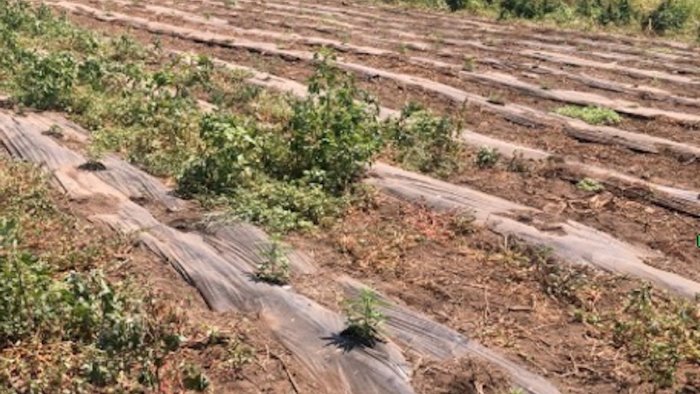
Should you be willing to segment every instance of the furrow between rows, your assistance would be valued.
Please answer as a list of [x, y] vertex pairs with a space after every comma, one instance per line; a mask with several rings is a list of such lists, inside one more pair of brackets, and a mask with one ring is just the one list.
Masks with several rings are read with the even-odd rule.
[[[368, 28], [372, 36], [381, 35], [400, 36], [404, 38], [404, 44], [411, 43], [415, 46], [425, 48], [432, 46], [448, 45], [459, 48], [471, 48], [503, 55], [517, 54], [534, 59], [539, 59], [536, 55], [523, 50], [523, 46], [530, 47], [529, 51], [562, 51], [562, 55], [571, 57], [575, 54], [585, 53], [599, 58], [599, 60], [577, 58], [582, 61], [588, 61], [586, 67], [611, 72], [620, 75], [629, 75], [635, 79], [644, 78], [650, 81], [656, 78], [664, 79], [670, 82], [677, 83], [679, 88], [683, 88], [685, 83], [696, 84], [700, 83], [696, 78], [700, 72], [700, 68], [693, 66], [675, 66], [667, 58], [664, 62], [654, 61], [648, 61], [646, 57], [638, 57], [618, 55], [605, 52], [591, 51], [583, 51], [574, 45], [539, 44], [537, 41], [521, 40], [510, 42], [506, 40], [496, 39], [487, 33], [476, 31], [468, 31], [456, 34], [454, 27], [450, 25], [444, 29], [434, 25], [421, 27], [431, 33], [421, 36], [411, 32], [420, 29], [421, 19], [408, 25], [387, 21], [379, 23], [365, 20], [359, 21], [355, 20], [356, 24], [363, 23], [368, 26], [359, 26], [346, 32], [349, 35], [355, 35], [364, 28]], [[264, 4], [263, 13], [267, 7], [274, 8], [275, 4]], [[446, 55], [450, 54], [450, 50], [444, 50], [440, 53]], [[308, 11], [308, 15], [312, 16], [319, 11]], [[294, 20], [294, 15], [290, 14], [288, 20]], [[286, 7], [291, 12], [294, 7]], [[632, 62], [629, 67], [624, 62]], [[660, 68], [669, 72], [654, 69], [654, 68]], [[342, 20], [354, 20], [346, 17]], [[331, 14], [325, 16], [332, 17], [335, 15]], [[208, 1], [207, 5], [214, 4]], [[469, 36], [468, 40], [462, 37]], [[380, 30], [386, 28], [391, 30]]]
[[[437, 69], [455, 72], [466, 79], [514, 88], [532, 96], [581, 105], [591, 105], [607, 107], [622, 113], [644, 118], [653, 118], [661, 116], [693, 125], [700, 123], [700, 115], [645, 107], [637, 103], [624, 100], [612, 99], [596, 94], [556, 89], [544, 89], [538, 86], [519, 80], [515, 77], [502, 73], [472, 72], [462, 71], [463, 65], [447, 63], [418, 57], [408, 56], [405, 61], [414, 64], [428, 64]], [[277, 40], [299, 42], [306, 44], [328, 46], [344, 52], [351, 52], [362, 55], [402, 57], [399, 53], [389, 50], [363, 46], [352, 45], [329, 39], [313, 37], [305, 37], [292, 33], [280, 33], [273, 31], [257, 29], [243, 29], [232, 26], [225, 21], [220, 22], [216, 19], [214, 24], [237, 34], [252, 35]], [[143, 9], [159, 15], [166, 15], [180, 17], [186, 21], [198, 24], [207, 24], [207, 19], [191, 13], [165, 7], [152, 5], [144, 5]]]
[[[582, 44], [598, 48], [603, 46], [606, 50], [643, 54], [638, 48], [643, 45], [647, 49], [654, 49], [665, 54], [670, 52], [680, 57], [698, 59], [698, 54], [693, 47], [686, 44], [668, 40], [651, 40], [611, 34], [601, 34], [562, 29], [554, 29], [547, 27], [532, 27], [525, 25], [515, 27], [510, 25], [485, 19], [467, 18], [460, 14], [450, 15], [426, 11], [398, 10], [394, 7], [380, 7], [361, 2], [344, 4], [340, 8], [337, 2], [320, 1], [313, 4], [280, 0], [260, 2], [253, 0], [243, 0], [242, 3], [255, 4], [270, 6], [283, 6], [289, 9], [309, 9], [315, 12], [323, 12], [338, 17], [352, 17], [387, 23], [398, 20], [410, 25], [417, 23], [425, 24], [429, 26], [439, 26], [444, 24], [449, 28], [476, 30], [482, 30], [494, 33], [512, 34], [517, 33], [540, 40], [556, 44], [563, 42], [577, 44]], [[556, 35], [548, 34], [556, 30]]]
[[[670, 152], [678, 157], [695, 158], [700, 154], [700, 147], [642, 134], [626, 131], [612, 127], [592, 126], [578, 120], [547, 113], [520, 105], [507, 103], [503, 105], [491, 103], [488, 98], [466, 92], [456, 88], [419, 77], [398, 73], [354, 63], [339, 61], [338, 66], [368, 78], [382, 78], [443, 96], [458, 103], [468, 101], [484, 110], [501, 116], [515, 122], [534, 126], [539, 125], [544, 126], [559, 125], [564, 127], [565, 133], [577, 139], [605, 144], [621, 145], [633, 150], [654, 153]], [[309, 61], [313, 59], [313, 53], [297, 50], [283, 50], [272, 44], [249, 41], [222, 34], [204, 32], [194, 29], [180, 27], [114, 12], [106, 13], [87, 6], [66, 2], [58, 2], [57, 6], [89, 15], [103, 21], [123, 23], [146, 30], [153, 33], [170, 35], [185, 39], [280, 56], [286, 59]]]

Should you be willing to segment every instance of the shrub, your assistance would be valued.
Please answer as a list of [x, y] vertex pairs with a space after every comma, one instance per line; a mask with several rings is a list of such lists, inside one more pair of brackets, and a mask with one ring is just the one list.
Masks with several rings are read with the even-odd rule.
[[466, 6], [467, 1], [465, 0], [445, 0], [445, 2], [450, 11], [452, 11], [452, 12], [464, 9]]
[[184, 372], [183, 381], [183, 385], [187, 390], [191, 390], [195, 391], [202, 392], [208, 389], [210, 385], [209, 379], [204, 373], [198, 366], [192, 364], [188, 364], [185, 368]]
[[686, 2], [679, 0], [663, 0], [657, 7], [642, 20], [642, 27], [647, 30], [659, 34], [663, 34], [668, 31], [679, 30], [683, 28], [690, 17], [691, 10]]
[[36, 57], [29, 61], [26, 67], [21, 71], [17, 85], [20, 90], [19, 101], [24, 104], [41, 110], [52, 109], [64, 109], [69, 103], [73, 85], [77, 74], [77, 63], [74, 57], [68, 53], [52, 53], [44, 57]]
[[628, 24], [637, 16], [635, 11], [629, 0], [609, 0], [607, 7], [603, 6], [597, 17], [598, 23], [605, 25], [609, 24], [624, 25]]
[[567, 106], [561, 107], [555, 110], [557, 114], [569, 117], [580, 119], [592, 125], [602, 125], [600, 124], [612, 125], [620, 123], [622, 119], [618, 113], [610, 109], [606, 108], [589, 106], [585, 107], [569, 105], [571, 106]]
[[342, 72], [332, 64], [334, 57], [328, 53], [314, 56], [318, 62], [316, 70], [309, 82], [309, 97], [293, 105], [293, 114], [286, 128], [290, 135], [289, 144], [289, 176], [293, 178], [309, 177], [309, 181], [320, 184], [326, 190], [334, 194], [344, 191], [352, 182], [356, 180], [381, 147], [381, 133], [377, 120], [378, 106], [366, 93], [356, 88], [353, 79], [347, 74]]
[[565, 5], [560, 0], [502, 0], [500, 4], [501, 11], [499, 16], [500, 18], [511, 17], [516, 17], [530, 19], [541, 19], [546, 15], [555, 12]]
[[500, 154], [495, 148], [481, 147], [477, 153], [475, 161], [478, 167], [483, 169], [488, 168], [494, 167], [500, 158]]
[[448, 118], [435, 116], [429, 111], [415, 104], [409, 104], [403, 109], [399, 118], [395, 121], [388, 124], [387, 131], [387, 138], [394, 151], [394, 158], [405, 167], [442, 176], [446, 176], [458, 169], [460, 156], [462, 150], [460, 145], [455, 139], [458, 133], [458, 128], [454, 126]]
[[248, 124], [236, 117], [223, 114], [209, 114], [202, 118], [199, 125], [199, 136], [204, 145], [202, 154], [198, 156], [188, 164], [179, 179], [179, 190], [186, 195], [203, 194], [233, 194], [238, 188], [245, 187], [254, 182], [254, 176], [262, 169], [264, 152], [264, 144], [259, 134], [252, 125]]
[[332, 55], [317, 56], [317, 69], [309, 84], [309, 97], [293, 102], [288, 121], [277, 130], [261, 129], [253, 123], [234, 116], [223, 114], [205, 115], [200, 123], [201, 152], [188, 162], [179, 178], [179, 190], [186, 195], [222, 196], [230, 203], [234, 213], [241, 218], [267, 225], [279, 231], [287, 231], [319, 223], [324, 217], [336, 215], [344, 204], [344, 195], [383, 145], [380, 125], [376, 119], [378, 109], [375, 103], [363, 92], [356, 88], [352, 79], [332, 65]]
[[587, 17], [600, 24], [605, 25], [611, 24], [620, 25], [626, 25], [638, 17], [638, 12], [629, 0], [578, 0], [576, 4], [576, 13], [581, 16]]

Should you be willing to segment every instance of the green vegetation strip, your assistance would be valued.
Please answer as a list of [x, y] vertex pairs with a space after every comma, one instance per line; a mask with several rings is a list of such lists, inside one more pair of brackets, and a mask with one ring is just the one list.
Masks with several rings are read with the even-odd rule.
[[555, 113], [568, 117], [580, 119], [591, 125], [612, 125], [619, 124], [622, 120], [621, 116], [616, 112], [607, 108], [588, 106], [584, 107], [572, 105], [561, 107], [555, 110]]
[[610, 26], [659, 34], [673, 33], [700, 41], [700, 3], [695, 0], [379, 0], [384, 3], [400, 3], [454, 11], [465, 10], [484, 15], [490, 15], [501, 19], [516, 18], [553, 21], [561, 25], [586, 27], [591, 26]]

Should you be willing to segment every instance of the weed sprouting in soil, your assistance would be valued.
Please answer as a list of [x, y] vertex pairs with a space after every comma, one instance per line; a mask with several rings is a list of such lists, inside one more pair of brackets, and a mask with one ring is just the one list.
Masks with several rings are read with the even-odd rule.
[[683, 28], [691, 16], [692, 9], [689, 2], [681, 0], [662, 0], [657, 7], [642, 19], [641, 24], [643, 29], [659, 34], [664, 34], [669, 31], [677, 31]]
[[514, 152], [508, 164], [507, 170], [512, 172], [519, 173], [527, 173], [530, 169], [527, 161], [524, 156], [522, 152]]
[[474, 223], [476, 219], [475, 215], [471, 212], [460, 212], [453, 215], [450, 224], [453, 231], [458, 235], [467, 235], [473, 233], [475, 230], [475, 225]]
[[287, 254], [287, 250], [278, 238], [272, 238], [269, 243], [261, 248], [262, 261], [258, 266], [255, 277], [259, 280], [273, 284], [282, 285], [289, 283], [290, 272], [289, 261]]
[[448, 118], [435, 116], [429, 111], [416, 104], [408, 104], [402, 111], [400, 117], [395, 121], [390, 121], [385, 129], [385, 133], [389, 145], [393, 150], [393, 158], [407, 168], [442, 177], [446, 177], [460, 168], [460, 159], [463, 149], [456, 141], [459, 127], [453, 124]]
[[478, 150], [476, 155], [475, 162], [478, 167], [482, 169], [494, 167], [500, 159], [500, 153], [495, 148], [483, 147]]
[[386, 319], [383, 313], [378, 309], [382, 304], [376, 293], [368, 289], [363, 289], [356, 298], [347, 300], [344, 307], [347, 319], [345, 330], [340, 334], [356, 341], [363, 346], [374, 347], [382, 338], [381, 328]]
[[201, 392], [205, 391], [210, 385], [209, 379], [203, 371], [197, 365], [191, 364], [187, 364], [184, 370], [183, 377], [183, 385], [187, 390], [191, 390]]
[[546, 249], [525, 247], [517, 242], [506, 241], [500, 253], [493, 257], [505, 263], [527, 268], [532, 278], [537, 281], [545, 293], [562, 304], [571, 306], [571, 312], [575, 321], [590, 325], [601, 335], [608, 336], [615, 346], [625, 351], [629, 360], [642, 368], [649, 380], [658, 388], [673, 387], [678, 381], [677, 369], [680, 364], [700, 365], [700, 310], [697, 302], [673, 298], [647, 284], [634, 287], [628, 292], [606, 305], [597, 305], [604, 287], [609, 292], [622, 278], [607, 279], [603, 282], [588, 268], [571, 266], [559, 261]]
[[587, 106], [588, 107], [574, 106], [564, 106], [555, 110], [555, 113], [565, 116], [582, 120], [589, 124], [596, 125], [614, 125], [620, 123], [622, 120], [621, 116], [616, 112], [607, 108]]
[[491, 93], [487, 98], [487, 102], [492, 104], [499, 105], [505, 105], [506, 103], [505, 98], [499, 93]]
[[463, 71], [472, 72], [476, 69], [476, 59], [472, 56], [465, 56], [462, 65], [462, 69]]
[[576, 185], [577, 189], [587, 192], [597, 193], [604, 190], [604, 186], [599, 182], [593, 179], [589, 178], [582, 178]]
[[59, 125], [55, 124], [48, 129], [42, 132], [43, 135], [46, 135], [52, 137], [52, 138], [61, 139], [64, 137], [64, 133], [62, 128]]
[[617, 346], [626, 348], [630, 352], [630, 356], [643, 365], [650, 379], [659, 387], [672, 387], [676, 380], [676, 371], [680, 362], [686, 361], [700, 366], [700, 309], [695, 302], [669, 300], [658, 294], [649, 284], [630, 291], [626, 305], [614, 322], [614, 341]]

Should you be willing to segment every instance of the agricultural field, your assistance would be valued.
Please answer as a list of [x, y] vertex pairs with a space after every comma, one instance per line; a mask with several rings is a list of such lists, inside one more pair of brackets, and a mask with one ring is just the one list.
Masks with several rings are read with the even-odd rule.
[[611, 9], [598, 2], [497, 1], [399, 1], [387, 3], [340, 0], [53, 0], [45, 2], [0, 1], [0, 392], [35, 393], [72, 392], [467, 393], [699, 393], [700, 389], [700, 50], [695, 42], [700, 10], [680, 0]]

